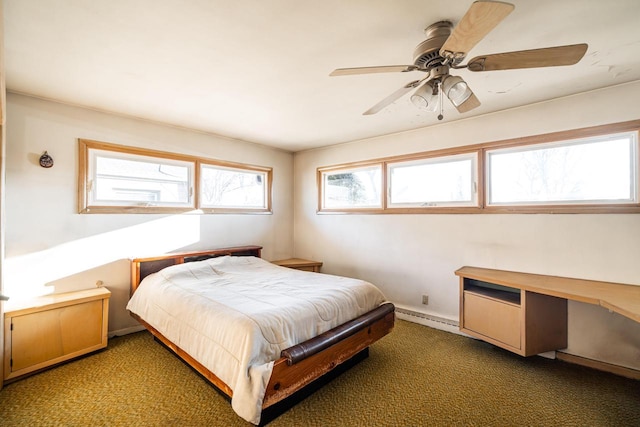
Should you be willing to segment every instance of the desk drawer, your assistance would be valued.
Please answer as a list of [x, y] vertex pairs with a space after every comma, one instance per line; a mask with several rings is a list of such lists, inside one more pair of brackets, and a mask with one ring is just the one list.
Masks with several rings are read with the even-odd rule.
[[491, 338], [501, 342], [516, 349], [521, 349], [521, 308], [519, 305], [490, 298], [471, 292], [465, 290], [464, 294], [463, 315], [463, 328]]

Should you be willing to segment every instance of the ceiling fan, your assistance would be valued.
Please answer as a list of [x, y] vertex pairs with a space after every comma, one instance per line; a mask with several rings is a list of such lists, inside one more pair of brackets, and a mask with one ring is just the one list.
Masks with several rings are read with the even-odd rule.
[[577, 44], [478, 56], [461, 65], [468, 52], [508, 15], [516, 7], [509, 3], [494, 1], [475, 1], [455, 28], [450, 21], [436, 22], [425, 29], [426, 39], [415, 48], [413, 65], [400, 65], [345, 68], [340, 68], [333, 71], [329, 76], [339, 76], [376, 73], [420, 71], [426, 73], [425, 77], [408, 83], [363, 113], [365, 115], [375, 114], [412, 90], [418, 88], [411, 97], [412, 104], [432, 112], [440, 108], [439, 120], [443, 119], [443, 95], [447, 97], [461, 114], [480, 106], [480, 102], [463, 78], [449, 74], [450, 69], [467, 69], [474, 72], [571, 65], [575, 64], [586, 54], [587, 44]]

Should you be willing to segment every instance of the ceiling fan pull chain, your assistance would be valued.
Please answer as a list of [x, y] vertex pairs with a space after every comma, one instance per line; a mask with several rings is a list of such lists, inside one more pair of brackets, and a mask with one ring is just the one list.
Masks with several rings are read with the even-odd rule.
[[443, 118], [443, 100], [442, 83], [441, 81], [438, 81], [438, 88], [440, 113], [437, 118], [439, 119], [437, 120], [442, 120]]

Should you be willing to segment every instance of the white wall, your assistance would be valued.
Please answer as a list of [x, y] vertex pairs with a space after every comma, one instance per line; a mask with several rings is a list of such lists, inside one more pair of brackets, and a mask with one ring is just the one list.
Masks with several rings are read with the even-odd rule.
[[[278, 259], [292, 256], [292, 188], [293, 161], [290, 153], [254, 144], [55, 103], [10, 93], [7, 100], [6, 225], [5, 291], [14, 301], [22, 297], [94, 287], [99, 279], [111, 292], [109, 331], [122, 331], [137, 325], [125, 309], [129, 294], [129, 258], [155, 255], [168, 252], [249, 244], [262, 245], [264, 259]], [[250, 164], [273, 167], [273, 215], [207, 215], [77, 214], [78, 138], [82, 138]], [[39, 167], [38, 158], [46, 149], [56, 162], [50, 170]]]
[[[475, 215], [471, 214], [373, 215], [317, 215], [316, 167], [485, 142], [640, 119], [640, 81], [539, 104], [417, 130], [298, 153], [294, 157], [294, 256], [324, 261], [323, 272], [352, 276], [371, 281], [380, 286], [390, 300], [400, 305], [441, 317], [457, 319], [459, 310], [458, 278], [453, 271], [464, 265], [617, 282], [640, 285], [640, 214], [573, 215], [521, 214]], [[569, 353], [640, 370], [640, 324], [596, 306], [569, 301]], [[429, 294], [429, 306], [420, 305], [423, 293]]]

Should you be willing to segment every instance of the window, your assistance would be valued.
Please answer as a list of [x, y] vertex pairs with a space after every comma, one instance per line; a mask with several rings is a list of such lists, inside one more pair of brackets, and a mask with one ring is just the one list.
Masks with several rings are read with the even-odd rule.
[[251, 170], [220, 166], [209, 164], [201, 164], [201, 188], [200, 192], [202, 209], [237, 209], [268, 210], [268, 188], [267, 184], [270, 180], [270, 171], [265, 169], [259, 170]]
[[116, 145], [80, 139], [79, 144], [79, 213], [180, 213], [188, 211], [210, 213], [271, 213], [271, 190], [272, 168], [232, 163], [176, 154]]
[[638, 201], [637, 176], [638, 163], [636, 133], [621, 134], [544, 144], [522, 146], [487, 151], [488, 205], [518, 205], [555, 204], [632, 203]]
[[388, 163], [388, 204], [389, 208], [414, 207], [459, 206], [477, 206], [477, 153], [470, 153], [451, 156], [435, 157], [403, 162]]
[[639, 140], [640, 120], [625, 122], [520, 138], [363, 161], [357, 163], [329, 166], [318, 168], [318, 213], [471, 213], [640, 213], [640, 144]]
[[365, 209], [378, 208], [382, 207], [381, 195], [382, 179], [382, 165], [374, 165], [370, 166], [326, 171], [321, 172], [322, 186], [322, 209], [356, 208]]
[[168, 159], [134, 155], [126, 153], [102, 150], [90, 150], [89, 163], [89, 174], [88, 197], [90, 206], [140, 206], [193, 207], [193, 180], [194, 172], [193, 163]]

